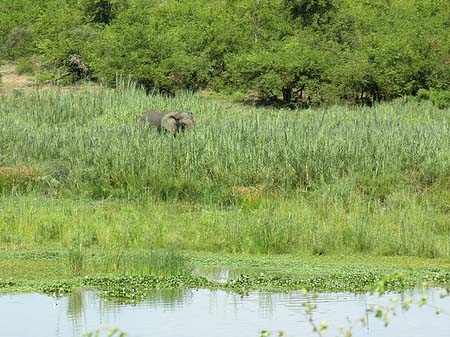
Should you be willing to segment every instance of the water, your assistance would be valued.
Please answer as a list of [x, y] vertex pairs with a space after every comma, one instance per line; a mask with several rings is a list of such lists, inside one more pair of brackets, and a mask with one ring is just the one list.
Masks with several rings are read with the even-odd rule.
[[[0, 337], [63, 337], [82, 336], [87, 332], [92, 332], [103, 327], [118, 327], [130, 337], [162, 336], [167, 337], [259, 337], [260, 330], [270, 330], [275, 337], [280, 329], [289, 337], [313, 336], [312, 329], [302, 305], [306, 301], [317, 304], [317, 309], [313, 313], [314, 320], [318, 325], [323, 320], [328, 322], [330, 327], [325, 336], [339, 336], [338, 326], [343, 325], [348, 328], [352, 324], [356, 324], [352, 331], [354, 336], [385, 336], [408, 337], [421, 336], [449, 337], [450, 330], [450, 298], [439, 298], [437, 289], [430, 289], [425, 292], [430, 305], [442, 307], [447, 314], [436, 315], [435, 310], [429, 306], [419, 308], [416, 304], [407, 312], [402, 312], [398, 304], [396, 315], [387, 327], [372, 314], [366, 314], [366, 309], [372, 304], [392, 305], [392, 297], [410, 297], [411, 294], [396, 295], [390, 294], [383, 296], [357, 295], [346, 293], [320, 293], [316, 299], [298, 292], [280, 293], [253, 292], [243, 297], [237, 294], [219, 291], [185, 289], [185, 290], [156, 290], [144, 301], [135, 305], [118, 303], [114, 301], [102, 299], [97, 291], [83, 291], [58, 299], [40, 294], [17, 294], [0, 296]], [[368, 324], [364, 327], [357, 323], [360, 318], [368, 318]], [[413, 294], [417, 301], [421, 295]], [[100, 336], [107, 336], [106, 330]]]

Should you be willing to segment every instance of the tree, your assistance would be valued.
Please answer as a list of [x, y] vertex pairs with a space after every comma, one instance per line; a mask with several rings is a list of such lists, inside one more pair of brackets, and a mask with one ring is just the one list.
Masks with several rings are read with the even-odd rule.
[[267, 102], [280, 102], [287, 105], [306, 106], [317, 103], [322, 99], [322, 93], [318, 85], [323, 78], [327, 66], [326, 61], [327, 51], [320, 48], [320, 41], [315, 40], [314, 34], [304, 31], [303, 33], [279, 43], [273, 42], [270, 49], [264, 48], [255, 49], [248, 53], [243, 54], [231, 61], [229, 67], [230, 77], [235, 85], [248, 89], [256, 90], [260, 100]]
[[106, 25], [111, 23], [116, 16], [118, 12], [122, 11], [129, 6], [128, 0], [78, 0], [78, 6], [88, 22], [98, 24], [102, 24]]
[[289, 10], [290, 16], [293, 20], [300, 20], [301, 26], [304, 27], [310, 26], [316, 24], [319, 26], [329, 23], [331, 18], [330, 12], [334, 11], [337, 6], [334, 0], [284, 0], [285, 7]]

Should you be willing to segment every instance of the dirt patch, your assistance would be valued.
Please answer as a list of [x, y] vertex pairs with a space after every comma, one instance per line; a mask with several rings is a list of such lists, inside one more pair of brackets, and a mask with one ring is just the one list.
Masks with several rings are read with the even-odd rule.
[[263, 185], [258, 185], [256, 186], [234, 186], [232, 189], [232, 194], [233, 196], [242, 198], [249, 201], [253, 200], [257, 200], [261, 199], [265, 191], [265, 189]]
[[0, 191], [2, 192], [15, 190], [24, 188], [35, 181], [38, 175], [37, 167], [31, 166], [20, 166], [8, 167], [4, 166], [0, 168]]
[[14, 92], [14, 90], [19, 90], [21, 89], [34, 87], [36, 85], [34, 81], [30, 79], [28, 75], [20, 75], [16, 73], [16, 64], [6, 64], [0, 68], [1, 79], [0, 90], [0, 94], [8, 94]]
[[37, 172], [37, 168], [34, 166], [23, 166], [9, 167], [5, 166], [1, 167], [0, 165], [0, 177], [29, 177], [34, 176]]
[[85, 82], [69, 85], [56, 85], [54, 80], [49, 80], [37, 82], [31, 76], [18, 74], [16, 71], [16, 64], [11, 63], [0, 66], [0, 96], [5, 95], [10, 95], [15, 93], [39, 88], [39, 90], [44, 90], [54, 88], [56, 88], [61, 91], [83, 90], [88, 89], [100, 90], [102, 88], [99, 84], [92, 82]]

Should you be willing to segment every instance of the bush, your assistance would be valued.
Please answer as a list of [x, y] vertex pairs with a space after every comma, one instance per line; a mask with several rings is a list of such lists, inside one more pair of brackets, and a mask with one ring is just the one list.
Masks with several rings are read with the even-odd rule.
[[431, 90], [431, 100], [438, 108], [442, 109], [449, 108], [450, 106], [450, 91], [442, 90]]
[[424, 89], [420, 89], [417, 94], [416, 98], [420, 101], [427, 100], [429, 100], [440, 109], [450, 108], [450, 91], [448, 90], [428, 89], [430, 90]]
[[419, 89], [416, 96], [419, 101], [429, 100], [430, 98], [430, 94], [429, 90], [425, 89], [421, 88], [423, 89]]
[[[165, 1], [81, 0], [16, 0], [0, 2], [0, 50], [9, 58], [27, 57], [32, 52], [41, 54], [44, 65], [50, 66], [60, 82], [67, 83], [81, 79], [97, 80], [114, 85], [118, 75], [136, 81], [149, 92], [160, 92], [171, 96], [180, 89], [197, 90], [201, 89], [234, 90], [255, 94], [260, 102], [293, 107], [308, 107], [326, 103], [343, 103], [371, 105], [381, 101], [416, 95], [421, 88], [449, 90], [450, 77], [448, 16], [450, 5], [449, 1], [395, 1], [287, 0], [270, 1], [218, 0]], [[441, 108], [449, 106], [446, 92], [434, 92], [432, 100]]]
[[9, 59], [16, 59], [19, 57], [29, 56], [33, 49], [33, 33], [30, 27], [19, 27], [12, 28], [7, 36], [6, 40], [3, 46], [2, 45], [5, 57]]
[[16, 67], [16, 72], [21, 75], [24, 74], [30, 74], [30, 75], [34, 74], [35, 70], [35, 66], [31, 60], [25, 59], [23, 60], [21, 60]]

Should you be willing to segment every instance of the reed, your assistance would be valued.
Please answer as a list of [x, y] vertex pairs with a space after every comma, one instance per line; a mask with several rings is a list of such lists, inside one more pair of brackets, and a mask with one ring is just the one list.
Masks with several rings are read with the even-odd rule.
[[[96, 250], [88, 249], [78, 237], [72, 239], [72, 245], [67, 251], [69, 274], [74, 276], [98, 274], [121, 275], [147, 275], [164, 276], [191, 275], [192, 271], [192, 266], [188, 258], [169, 249], [148, 250], [138, 249], [128, 250], [121, 247], [104, 247], [100, 250]], [[111, 244], [117, 244], [117, 242], [108, 242]]]
[[[383, 180], [387, 176], [429, 181], [445, 176], [450, 162], [449, 126], [446, 112], [427, 105], [419, 105], [413, 102], [400, 102], [369, 108], [352, 109], [340, 107], [317, 110], [296, 111], [247, 108], [243, 109], [238, 106], [224, 107], [213, 101], [195, 95], [181, 94], [171, 99], [158, 96], [149, 97], [137, 89], [129, 88], [121, 90], [100, 90], [84, 92], [39, 92], [19, 97], [2, 97], [0, 117], [3, 121], [0, 139], [1, 166], [37, 165], [47, 167], [49, 163], [57, 163], [67, 171], [64, 188], [99, 199], [111, 197], [156, 198], [162, 200], [174, 200], [228, 202], [236, 188], [262, 186], [271, 190], [288, 192], [313, 189], [356, 174], [367, 179]], [[163, 137], [137, 125], [136, 118], [147, 109], [165, 110], [184, 109], [194, 111], [198, 120], [196, 128], [176, 138], [167, 136]], [[43, 178], [40, 182], [31, 181], [39, 189], [49, 181]]]
[[[33, 167], [33, 178], [22, 179], [20, 189], [10, 180], [0, 179], [2, 202], [0, 206], [0, 243], [11, 245], [66, 245], [78, 236], [83, 247], [112, 247], [154, 249], [164, 248], [256, 253], [287, 253], [304, 252], [323, 254], [346, 251], [382, 255], [408, 255], [432, 257], [448, 257], [450, 253], [448, 213], [448, 175], [450, 164], [449, 112], [406, 99], [369, 108], [330, 107], [316, 110], [278, 110], [233, 104], [188, 93], [180, 93], [174, 98], [147, 95], [138, 88], [125, 83], [118, 90], [94, 88], [67, 92], [55, 90], [38, 91], [15, 97], [0, 96], [0, 173], [23, 167]], [[198, 120], [195, 128], [177, 136], [161, 135], [138, 125], [137, 118], [146, 110], [192, 110]]]
[[[413, 256], [433, 258], [448, 258], [450, 254], [450, 244], [447, 214], [438, 205], [430, 203], [430, 198], [421, 199], [412, 192], [400, 191], [387, 197], [385, 206], [370, 202], [353, 191], [344, 199], [332, 192], [320, 190], [292, 199], [264, 199], [256, 209], [166, 202], [98, 201], [26, 196], [2, 197], [0, 205], [0, 244], [9, 248], [24, 249], [65, 249], [72, 246], [72, 242], [79, 240], [82, 249], [98, 249], [110, 252], [103, 262], [108, 266], [105, 270], [119, 270], [124, 263], [122, 253], [130, 249], [151, 250], [159, 249], [262, 254], [362, 254], [378, 256]], [[127, 263], [132, 263], [151, 258], [143, 257], [130, 258]]]

